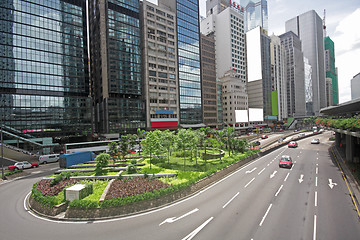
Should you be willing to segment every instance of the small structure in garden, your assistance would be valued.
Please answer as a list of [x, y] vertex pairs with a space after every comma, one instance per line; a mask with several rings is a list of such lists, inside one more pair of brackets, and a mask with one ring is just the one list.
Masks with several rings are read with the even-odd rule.
[[89, 195], [92, 191], [89, 191], [90, 186], [86, 186], [85, 184], [77, 184], [70, 187], [65, 190], [65, 197], [67, 201], [79, 200]]

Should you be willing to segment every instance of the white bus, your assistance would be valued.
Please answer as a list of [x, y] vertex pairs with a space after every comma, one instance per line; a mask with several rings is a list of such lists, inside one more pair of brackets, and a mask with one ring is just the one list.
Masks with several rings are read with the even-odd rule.
[[65, 144], [64, 151], [64, 153], [71, 153], [85, 151], [90, 151], [95, 153], [104, 152], [108, 152], [108, 144], [114, 141], [96, 141], [94, 142], [87, 142], [75, 143], [71, 143]]

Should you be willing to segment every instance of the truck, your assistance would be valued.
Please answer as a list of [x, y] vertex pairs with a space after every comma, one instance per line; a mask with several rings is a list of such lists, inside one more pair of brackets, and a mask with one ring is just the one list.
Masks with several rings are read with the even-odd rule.
[[59, 164], [60, 168], [67, 168], [73, 165], [74, 165], [91, 161], [95, 159], [95, 155], [93, 152], [89, 151], [80, 151], [82, 152], [78, 152], [63, 154], [61, 154], [59, 158]]

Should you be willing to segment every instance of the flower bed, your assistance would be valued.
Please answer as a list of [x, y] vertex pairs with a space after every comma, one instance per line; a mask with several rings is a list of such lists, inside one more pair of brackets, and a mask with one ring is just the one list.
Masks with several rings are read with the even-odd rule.
[[137, 178], [131, 179], [122, 179], [116, 180], [112, 183], [106, 196], [105, 199], [119, 198], [124, 197], [132, 196], [140, 194], [143, 194], [147, 192], [151, 192], [156, 190], [168, 188], [170, 185], [161, 181], [157, 179], [139, 178], [138, 176]]
[[51, 186], [51, 181], [53, 180], [44, 180], [44, 179], [37, 183], [36, 189], [40, 191], [43, 195], [44, 196], [55, 196], [59, 194], [64, 188], [68, 186], [76, 183], [80, 181], [78, 180], [72, 179], [64, 180], [53, 186]]

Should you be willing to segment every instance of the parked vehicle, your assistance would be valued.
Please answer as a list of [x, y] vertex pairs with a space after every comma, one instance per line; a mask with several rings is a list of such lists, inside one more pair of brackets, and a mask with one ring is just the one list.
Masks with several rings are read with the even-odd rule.
[[267, 139], [269, 137], [267, 135], [263, 135], [262, 134], [261, 139]]
[[47, 155], [43, 155], [39, 157], [39, 163], [41, 164], [45, 164], [53, 162], [57, 162], [59, 160], [59, 156], [61, 155], [58, 154], [51, 154]]
[[8, 169], [12, 171], [15, 170], [25, 169], [39, 167], [39, 163], [29, 163], [28, 161], [24, 161], [22, 162], [18, 162], [13, 165], [8, 166]]
[[293, 164], [292, 159], [291, 157], [287, 155], [283, 155], [279, 161], [279, 167], [291, 168]]
[[89, 151], [81, 151], [83, 152], [78, 152], [63, 154], [60, 155], [59, 162], [60, 168], [67, 168], [70, 166], [74, 165], [91, 161], [95, 159], [95, 155], [93, 152]]
[[291, 141], [290, 143], [289, 141], [288, 148], [294, 148], [298, 147], [298, 145], [296, 141]]
[[318, 139], [312, 139], [311, 144], [319, 144], [320, 142], [320, 140]]

